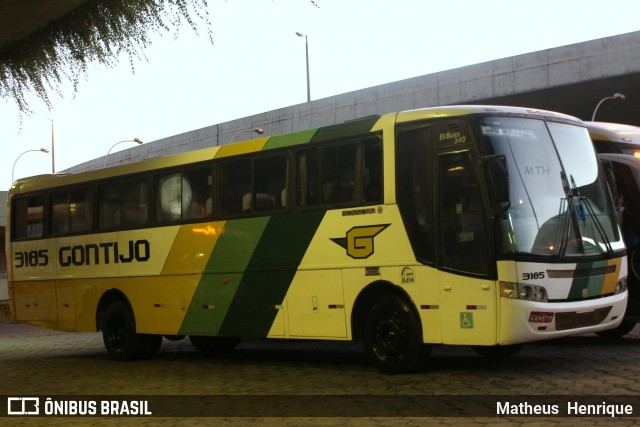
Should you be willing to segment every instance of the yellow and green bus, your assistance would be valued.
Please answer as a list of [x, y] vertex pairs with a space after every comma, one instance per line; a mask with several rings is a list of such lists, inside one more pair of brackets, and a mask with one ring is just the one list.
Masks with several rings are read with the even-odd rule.
[[10, 303], [15, 321], [66, 331], [102, 331], [107, 352], [116, 360], [149, 358], [159, 350], [162, 337], [188, 336], [195, 347], [206, 353], [229, 350], [243, 339], [304, 339], [360, 341], [368, 358], [380, 372], [397, 373], [415, 370], [433, 344], [471, 345], [480, 355], [505, 356], [515, 353], [523, 343], [615, 328], [622, 322], [626, 304], [626, 250], [616, 220], [613, 201], [585, 126], [575, 118], [558, 113], [503, 106], [450, 106], [386, 114], [295, 133], [268, 137], [76, 174], [32, 177], [14, 182], [8, 200], [8, 241]]

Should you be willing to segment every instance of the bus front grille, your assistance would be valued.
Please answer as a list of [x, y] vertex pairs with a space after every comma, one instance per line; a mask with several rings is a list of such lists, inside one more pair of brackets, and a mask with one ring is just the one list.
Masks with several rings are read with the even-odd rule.
[[596, 325], [602, 322], [608, 315], [612, 308], [610, 305], [609, 307], [605, 307], [586, 312], [568, 312], [556, 313], [556, 330], [560, 331]]

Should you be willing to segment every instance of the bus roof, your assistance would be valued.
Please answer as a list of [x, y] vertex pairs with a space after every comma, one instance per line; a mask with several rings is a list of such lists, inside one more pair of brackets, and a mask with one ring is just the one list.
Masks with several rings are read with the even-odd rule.
[[551, 118], [577, 122], [582, 123], [580, 119], [566, 114], [551, 111], [532, 108], [490, 105], [452, 105], [454, 106], [434, 107], [406, 111], [398, 113], [397, 123], [436, 118], [440, 118], [479, 114], [493, 114], [491, 113], [543, 118]]
[[421, 120], [481, 114], [501, 114], [545, 118], [552, 118], [580, 122], [577, 118], [556, 112], [520, 107], [481, 105], [453, 105], [455, 106], [432, 107], [388, 114], [381, 116], [366, 117], [339, 124], [285, 134], [270, 136], [218, 146], [152, 158], [133, 163], [130, 163], [73, 174], [48, 174], [18, 179], [12, 184], [11, 193], [36, 191], [41, 189], [75, 184], [87, 181], [104, 179], [188, 164], [234, 155], [249, 153], [282, 146], [309, 142], [316, 136], [321, 139], [339, 135], [343, 136], [360, 134], [371, 131], [373, 125], [379, 119], [394, 120], [399, 123], [404, 123]]
[[636, 145], [640, 143], [640, 127], [623, 124], [600, 122], [585, 122], [592, 139], [596, 140], [616, 142]]
[[27, 192], [47, 188], [66, 185], [70, 185], [82, 182], [99, 179], [105, 179], [110, 177], [123, 176], [139, 172], [143, 172], [161, 168], [193, 163], [213, 158], [217, 152], [222, 147], [212, 147], [192, 151], [147, 159], [139, 162], [131, 163], [105, 168], [101, 168], [75, 174], [47, 174], [39, 175], [18, 179], [12, 185], [10, 192]]

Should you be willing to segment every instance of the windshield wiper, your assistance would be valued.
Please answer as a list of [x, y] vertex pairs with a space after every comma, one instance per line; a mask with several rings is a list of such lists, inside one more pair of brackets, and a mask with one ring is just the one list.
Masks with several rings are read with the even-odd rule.
[[571, 184], [572, 188], [572, 194], [576, 195], [581, 203], [581, 208], [583, 205], [586, 209], [594, 224], [596, 229], [600, 235], [605, 246], [608, 254], [611, 255], [613, 254], [613, 250], [610, 241], [607, 236], [603, 226], [594, 210], [592, 205], [589, 199], [585, 196], [581, 195], [572, 175], [570, 175]]
[[584, 253], [584, 245], [579, 224], [575, 215], [574, 194], [573, 190], [570, 186], [565, 173], [562, 169], [560, 173], [562, 185], [567, 203], [567, 211], [563, 228], [563, 234], [559, 250], [559, 256], [564, 259], [570, 236], [570, 223], [573, 223], [574, 231], [579, 249], [581, 253]]

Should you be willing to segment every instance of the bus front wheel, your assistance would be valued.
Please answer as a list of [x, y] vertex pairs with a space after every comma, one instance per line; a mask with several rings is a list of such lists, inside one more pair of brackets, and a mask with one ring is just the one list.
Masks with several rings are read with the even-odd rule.
[[154, 356], [159, 350], [161, 345], [162, 335], [157, 335], [137, 334], [135, 328], [135, 323], [134, 316], [127, 304], [121, 301], [117, 301], [110, 304], [105, 311], [103, 324], [102, 326], [103, 340], [108, 353], [114, 360], [123, 361], [133, 360], [147, 358]]
[[423, 344], [420, 322], [417, 316], [405, 300], [393, 295], [387, 295], [377, 299], [371, 306], [367, 315], [364, 326], [363, 345], [367, 357], [378, 371], [388, 374], [397, 374], [411, 372], [417, 368], [428, 352], [428, 347]]
[[625, 335], [630, 332], [634, 329], [636, 325], [635, 321], [632, 322], [622, 322], [618, 327], [611, 329], [598, 332], [597, 331], [597, 335], [603, 338], [619, 338]]

